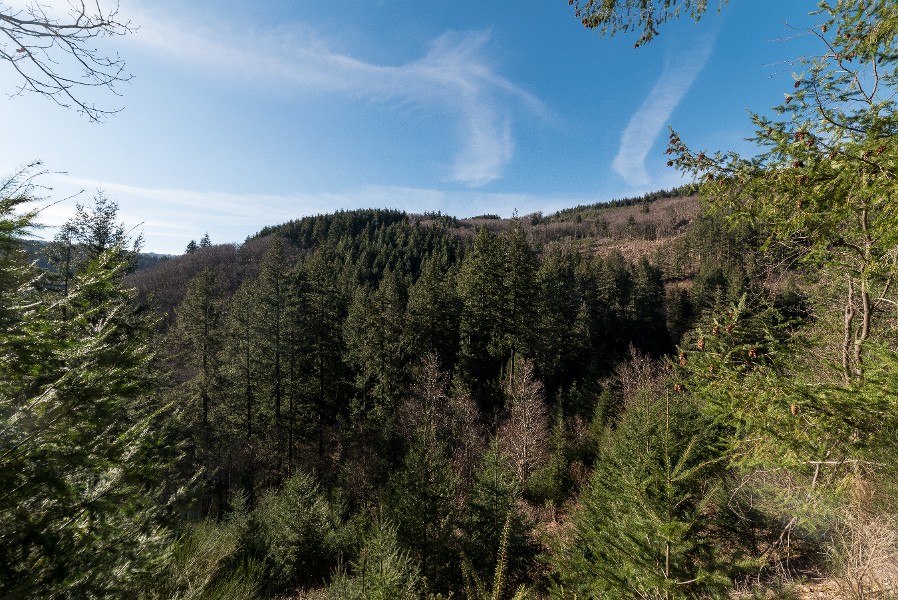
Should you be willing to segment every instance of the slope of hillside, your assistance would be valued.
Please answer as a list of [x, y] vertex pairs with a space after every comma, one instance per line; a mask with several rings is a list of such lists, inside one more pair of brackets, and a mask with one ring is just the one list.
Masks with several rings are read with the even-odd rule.
[[519, 223], [531, 244], [543, 250], [554, 245], [570, 246], [580, 252], [604, 257], [617, 250], [631, 263], [645, 257], [659, 264], [668, 280], [681, 279], [683, 274], [665, 266], [699, 213], [699, 201], [695, 195], [681, 195], [675, 191], [567, 209], [546, 217], [537, 213], [514, 219], [480, 217], [460, 218], [437, 214], [409, 214], [399, 211], [365, 209], [312, 216], [265, 228], [242, 244], [217, 245], [179, 256], [169, 257], [130, 276], [128, 281], [145, 295], [152, 296], [162, 312], [169, 315], [183, 297], [188, 282], [204, 268], [210, 268], [219, 277], [228, 293], [233, 293], [241, 282], [258, 274], [258, 264], [274, 235], [287, 239], [296, 252], [309, 252], [326, 242], [336, 243], [341, 240], [345, 247], [353, 247], [349, 253], [370, 252], [360, 246], [387, 245], [403, 256], [382, 259], [372, 256], [368, 262], [371, 270], [379, 259], [389, 263], [409, 261], [416, 277], [422, 257], [431, 253], [434, 247], [446, 244], [451, 247], [449, 263], [455, 263], [473, 242], [478, 230], [484, 228], [495, 234], [507, 232], [515, 221]]

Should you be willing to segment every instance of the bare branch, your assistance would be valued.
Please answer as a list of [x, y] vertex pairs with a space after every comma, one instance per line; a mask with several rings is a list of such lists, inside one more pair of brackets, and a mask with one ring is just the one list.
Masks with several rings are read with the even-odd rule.
[[0, 0], [0, 59], [10, 64], [20, 77], [20, 83], [12, 96], [30, 92], [46, 96], [61, 106], [74, 108], [93, 122], [99, 122], [122, 109], [97, 106], [90, 98], [90, 88], [104, 88], [115, 95], [120, 95], [115, 86], [129, 81], [133, 76], [125, 70], [125, 61], [116, 54], [110, 55], [96, 47], [99, 40], [133, 33], [134, 29], [130, 21], [120, 20], [118, 3], [106, 11], [97, 3], [89, 6], [82, 1], [68, 0], [66, 9], [57, 11], [37, 0], [29, 0], [25, 8], [15, 9]]

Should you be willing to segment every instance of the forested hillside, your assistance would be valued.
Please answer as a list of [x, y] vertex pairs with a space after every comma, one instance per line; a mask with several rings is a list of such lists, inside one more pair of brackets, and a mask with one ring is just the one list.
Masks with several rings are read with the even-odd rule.
[[[322, 214], [268, 227], [239, 244], [192, 243], [183, 255], [137, 270], [141, 239], [131, 239], [113, 200], [101, 194], [77, 209], [52, 242], [35, 249], [27, 240], [38, 218], [39, 167], [29, 165], [0, 182], [0, 598], [702, 598], [795, 598], [806, 592], [846, 598], [888, 598], [898, 594], [898, 293], [898, 118], [896, 112], [898, 9], [888, 2], [824, 4], [819, 36], [826, 54], [807, 63], [774, 118], [755, 115], [757, 156], [697, 151], [671, 131], [669, 161], [698, 183], [637, 198], [504, 219], [486, 213], [472, 218], [371, 209]], [[586, 26], [611, 26], [592, 2], [580, 6]]]

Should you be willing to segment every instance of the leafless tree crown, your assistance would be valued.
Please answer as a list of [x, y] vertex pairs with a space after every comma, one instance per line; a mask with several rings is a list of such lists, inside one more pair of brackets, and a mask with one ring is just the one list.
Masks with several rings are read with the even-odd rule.
[[543, 465], [548, 457], [548, 449], [550, 428], [543, 384], [537, 379], [532, 361], [523, 358], [519, 367], [512, 375], [512, 384], [507, 390], [509, 397], [509, 413], [499, 430], [500, 449], [509, 458], [521, 484], [525, 483], [530, 476]]
[[39, 0], [29, 0], [20, 8], [0, 0], [0, 57], [9, 63], [19, 76], [19, 84], [12, 96], [30, 92], [44, 95], [64, 107], [72, 107], [92, 121], [98, 122], [122, 108], [102, 108], [91, 100], [92, 89], [103, 88], [119, 96], [116, 86], [131, 79], [132, 75], [127, 71], [124, 60], [117, 54], [111, 55], [96, 46], [102, 38], [126, 35], [134, 30], [131, 23], [120, 19], [118, 4], [104, 10], [97, 1], [69, 0], [65, 3], [57, 2], [55, 6]]

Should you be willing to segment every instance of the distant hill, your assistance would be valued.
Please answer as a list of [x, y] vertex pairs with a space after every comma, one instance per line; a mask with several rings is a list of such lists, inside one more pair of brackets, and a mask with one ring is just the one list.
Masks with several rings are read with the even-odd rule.
[[[243, 280], [257, 276], [260, 262], [275, 236], [288, 240], [292, 252], [309, 253], [324, 245], [337, 248], [356, 264], [359, 282], [375, 285], [385, 268], [408, 272], [414, 282], [424, 261], [435, 253], [443, 253], [446, 265], [458, 264], [482, 226], [494, 233], [507, 232], [514, 220], [486, 214], [464, 219], [439, 213], [410, 214], [399, 210], [361, 209], [309, 216], [264, 228], [241, 244], [215, 245], [178, 256], [146, 255], [137, 271], [128, 280], [146, 296], [151, 296], [162, 312], [170, 316], [183, 297], [189, 281], [206, 267], [215, 272], [227, 294], [233, 293]], [[672, 247], [684, 236], [699, 213], [699, 203], [691, 186], [673, 190], [565, 209], [548, 216], [533, 212], [518, 218], [532, 245], [543, 250], [554, 244], [568, 245], [581, 252], [603, 256], [616, 251], [632, 262], [648, 256], [660, 265], [668, 280], [683, 279], [682, 268], [664, 268], [673, 252]]]
[[[24, 240], [24, 244], [26, 251], [29, 255], [40, 267], [45, 268], [49, 267], [44, 251], [49, 242], [41, 240]], [[139, 253], [135, 267], [135, 271], [138, 271], [151, 268], [172, 257], [172, 255], [149, 252], [147, 253]]]

